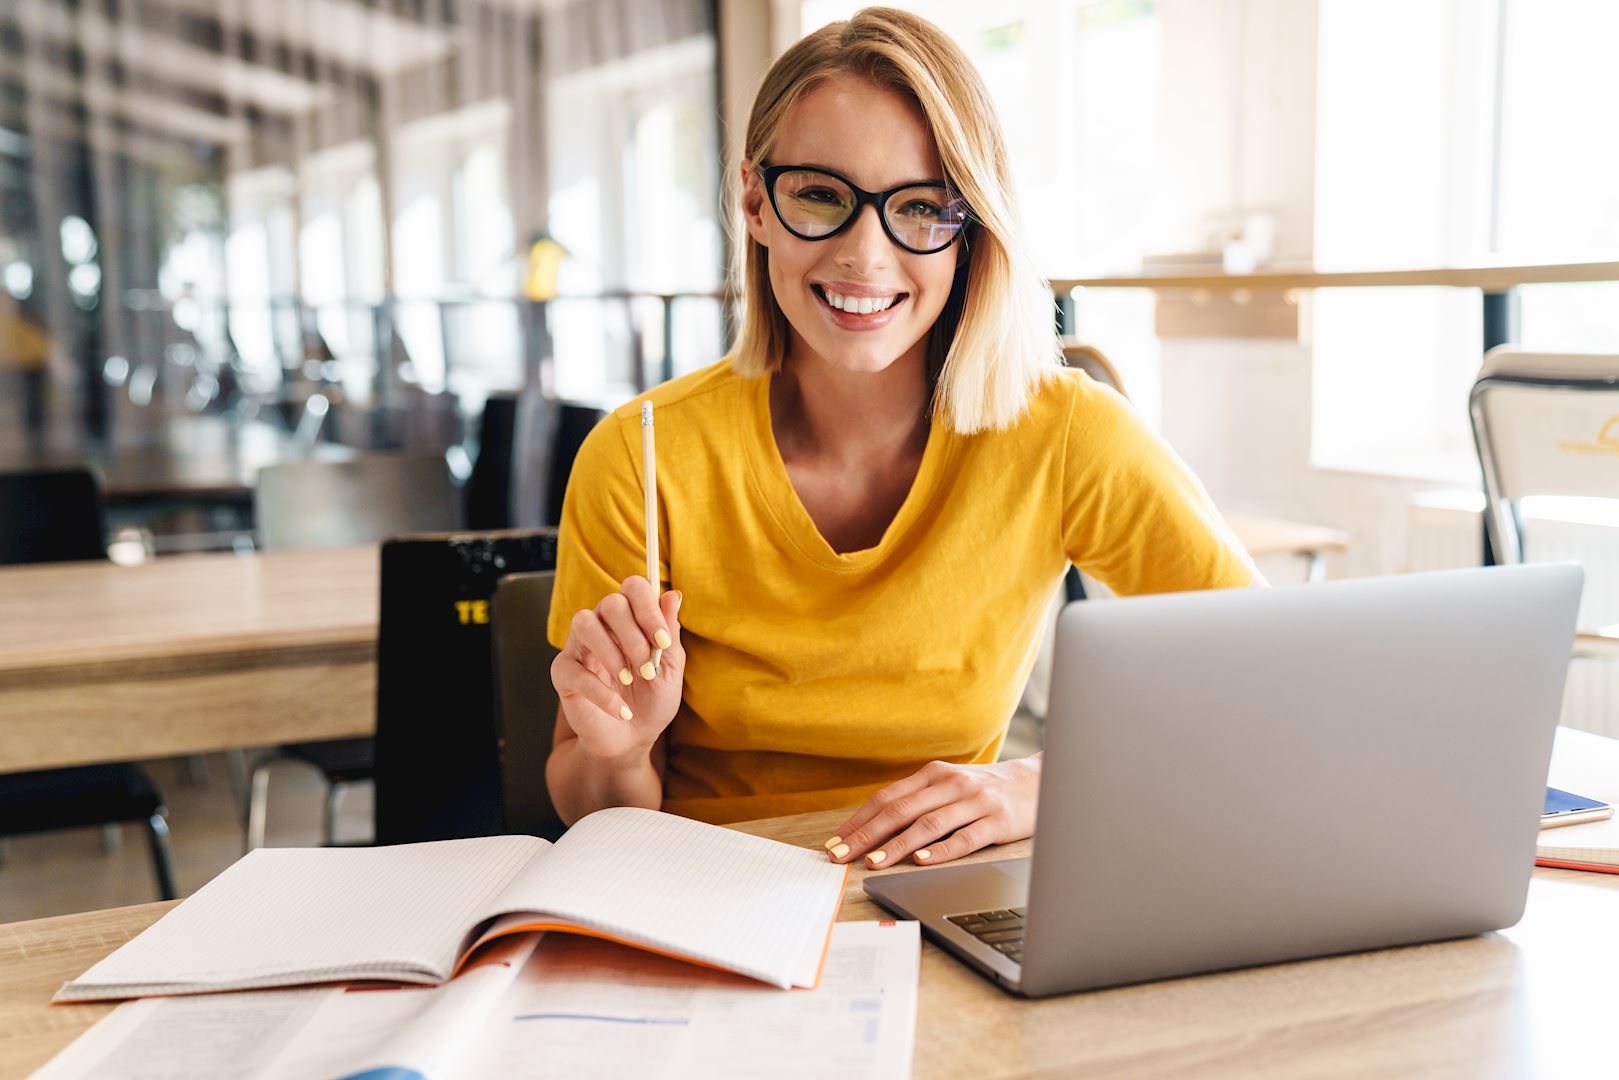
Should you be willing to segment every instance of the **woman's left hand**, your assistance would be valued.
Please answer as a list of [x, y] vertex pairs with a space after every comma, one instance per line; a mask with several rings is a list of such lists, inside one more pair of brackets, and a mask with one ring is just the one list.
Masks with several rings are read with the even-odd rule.
[[890, 866], [909, 856], [918, 864], [934, 865], [954, 860], [988, 845], [1011, 842], [1033, 835], [1041, 768], [1040, 755], [1025, 758], [985, 765], [956, 765], [940, 761], [931, 762], [916, 773], [876, 793], [824, 844], [833, 860], [843, 864], [864, 856], [869, 869]]

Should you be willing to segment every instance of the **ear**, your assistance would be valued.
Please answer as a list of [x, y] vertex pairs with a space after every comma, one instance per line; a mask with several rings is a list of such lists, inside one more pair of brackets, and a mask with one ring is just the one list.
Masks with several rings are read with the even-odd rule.
[[741, 185], [741, 208], [748, 233], [755, 241], [768, 248], [769, 242], [764, 216], [767, 197], [764, 188], [764, 179], [751, 160], [745, 159], [740, 163]]

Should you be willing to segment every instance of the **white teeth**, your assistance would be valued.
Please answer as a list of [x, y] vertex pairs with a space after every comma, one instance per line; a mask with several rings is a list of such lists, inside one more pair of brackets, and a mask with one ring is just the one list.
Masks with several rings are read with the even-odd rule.
[[884, 298], [862, 297], [848, 297], [834, 292], [829, 289], [823, 289], [829, 306], [851, 313], [868, 314], [885, 310], [892, 306], [898, 299], [898, 294]]

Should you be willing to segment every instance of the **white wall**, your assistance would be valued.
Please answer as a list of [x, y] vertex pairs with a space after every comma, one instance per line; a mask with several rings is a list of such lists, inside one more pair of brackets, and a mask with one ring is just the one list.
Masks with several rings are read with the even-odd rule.
[[[1159, 0], [1164, 52], [1159, 152], [1165, 175], [1160, 192], [1166, 251], [1196, 237], [1198, 222], [1214, 215], [1263, 211], [1276, 221], [1276, 264], [1309, 265], [1314, 257], [1316, 170], [1316, 74], [1319, 8], [1316, 0]], [[1225, 509], [1279, 515], [1341, 528], [1354, 537], [1349, 551], [1328, 561], [1332, 576], [1396, 572], [1410, 568], [1406, 539], [1412, 497], [1447, 484], [1318, 468], [1311, 463], [1312, 359], [1309, 325], [1310, 297], [1304, 295], [1302, 340], [1166, 339], [1161, 344], [1161, 429]]]

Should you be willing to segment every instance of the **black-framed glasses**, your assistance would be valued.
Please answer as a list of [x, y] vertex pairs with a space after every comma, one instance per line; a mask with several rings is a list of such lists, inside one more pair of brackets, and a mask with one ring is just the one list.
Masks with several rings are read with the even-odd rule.
[[918, 181], [879, 192], [866, 191], [839, 174], [826, 169], [791, 165], [766, 165], [760, 168], [772, 206], [784, 227], [796, 237], [811, 241], [828, 239], [848, 229], [868, 203], [876, 207], [884, 231], [896, 245], [914, 254], [931, 254], [947, 249], [962, 235], [971, 216], [965, 201], [943, 181]]

